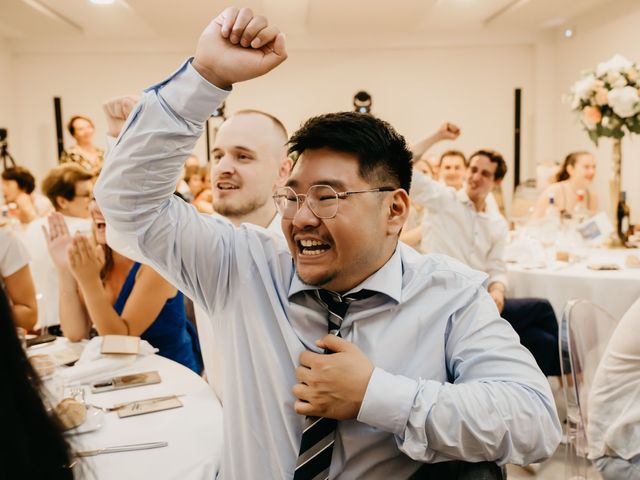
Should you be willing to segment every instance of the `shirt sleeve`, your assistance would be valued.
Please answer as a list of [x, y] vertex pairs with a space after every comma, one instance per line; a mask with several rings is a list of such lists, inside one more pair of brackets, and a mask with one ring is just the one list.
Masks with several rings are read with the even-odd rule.
[[233, 251], [241, 236], [247, 240], [248, 229], [236, 230], [228, 220], [200, 214], [191, 206], [177, 198], [173, 194], [184, 160], [191, 153], [208, 117], [229, 93], [219, 89], [202, 78], [188, 60], [178, 71], [165, 81], [146, 90], [139, 103], [129, 117], [120, 136], [110, 151], [95, 189], [95, 195], [110, 231], [112, 242], [117, 231], [119, 250], [126, 246], [125, 254], [137, 259], [143, 259], [179, 289], [201, 304], [210, 308], [209, 301], [215, 297], [217, 302], [224, 302], [226, 288], [232, 271], [238, 272], [237, 257]]
[[498, 213], [493, 225], [493, 228], [491, 233], [494, 237], [493, 246], [488, 254], [486, 264], [486, 272], [489, 276], [488, 285], [498, 282], [504, 285], [505, 289], [508, 288], [508, 281], [505, 257], [505, 250], [507, 245], [509, 232], [506, 222], [502, 216]]
[[414, 169], [412, 176], [412, 180], [410, 192], [410, 197], [413, 202], [424, 207], [429, 210], [437, 209], [443, 199], [449, 196], [456, 196], [453, 190], [440, 183], [435, 181], [424, 174]]
[[450, 318], [445, 342], [447, 370], [451, 375], [452, 383], [442, 383], [428, 379], [413, 379], [391, 374], [376, 367], [371, 378], [357, 420], [394, 434], [399, 449], [415, 460], [429, 463], [458, 459], [470, 462], [493, 461], [500, 463], [529, 464], [548, 458], [556, 449], [561, 439], [561, 428], [548, 382], [527, 350], [521, 346], [516, 334], [507, 322], [500, 318], [494, 303], [482, 287], [477, 287], [464, 308], [458, 311]]
[[27, 249], [19, 238], [11, 231], [4, 228], [0, 230], [0, 273], [3, 278], [9, 277], [29, 263], [30, 258]]

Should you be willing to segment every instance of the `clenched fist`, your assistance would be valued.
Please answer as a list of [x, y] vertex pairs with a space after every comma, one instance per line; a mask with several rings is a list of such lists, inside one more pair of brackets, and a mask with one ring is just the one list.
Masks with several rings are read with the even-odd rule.
[[220, 88], [227, 89], [234, 83], [251, 79], [265, 74], [283, 62], [287, 57], [284, 34], [275, 26], [269, 24], [265, 17], [255, 15], [249, 8], [228, 7], [205, 28], [199, 40], [192, 66], [208, 81]]

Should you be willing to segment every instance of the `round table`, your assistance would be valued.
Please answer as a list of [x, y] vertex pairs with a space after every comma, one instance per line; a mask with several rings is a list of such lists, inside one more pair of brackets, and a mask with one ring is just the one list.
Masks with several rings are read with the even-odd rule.
[[[222, 407], [214, 392], [202, 378], [184, 366], [158, 355], [139, 356], [132, 365], [125, 370], [118, 371], [117, 375], [158, 370], [162, 383], [102, 393], [91, 394], [89, 386], [84, 386], [86, 403], [107, 407], [126, 402], [175, 394], [179, 395], [184, 407], [120, 419], [117, 412], [104, 412], [103, 425], [95, 431], [68, 436], [74, 451], [92, 450], [104, 447], [162, 441], [169, 442], [167, 447], [127, 452], [105, 454], [81, 458], [75, 468], [78, 476], [103, 480], [140, 479], [168, 480], [201, 479], [214, 479], [220, 467], [223, 430]], [[30, 349], [29, 353], [49, 353], [68, 344], [65, 339], [59, 339], [54, 344]]]
[[[523, 297], [538, 297], [548, 299], [552, 305], [559, 320], [566, 303], [571, 299], [576, 298], [587, 299], [602, 307], [619, 320], [627, 310], [640, 296], [640, 269], [625, 267], [625, 258], [629, 255], [640, 256], [640, 249], [591, 249], [584, 252], [585, 259], [575, 263], [561, 262], [551, 262], [545, 267], [533, 268], [516, 264], [508, 264], [509, 296], [514, 298]], [[587, 265], [596, 263], [612, 263], [620, 266], [620, 270], [591, 270]]]

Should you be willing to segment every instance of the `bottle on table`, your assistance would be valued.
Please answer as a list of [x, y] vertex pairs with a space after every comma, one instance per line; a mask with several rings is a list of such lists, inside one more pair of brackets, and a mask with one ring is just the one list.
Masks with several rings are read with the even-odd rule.
[[630, 220], [630, 210], [626, 202], [626, 192], [622, 191], [620, 194], [620, 196], [617, 207], [617, 230], [618, 236], [623, 245], [627, 243], [629, 234]]
[[553, 245], [556, 240], [561, 227], [561, 219], [560, 212], [555, 203], [555, 198], [552, 193], [549, 197], [548, 202], [543, 219], [539, 226], [539, 231], [538, 233], [539, 239], [545, 247]]
[[579, 225], [585, 220], [589, 217], [588, 208], [586, 202], [586, 195], [584, 190], [577, 190], [577, 201], [571, 216], [575, 226]]

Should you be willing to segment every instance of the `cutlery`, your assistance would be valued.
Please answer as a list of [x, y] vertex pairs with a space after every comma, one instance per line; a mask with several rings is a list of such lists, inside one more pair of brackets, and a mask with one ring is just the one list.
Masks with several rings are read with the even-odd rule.
[[168, 442], [164, 441], [159, 442], [142, 443], [127, 445], [123, 445], [108, 447], [101, 448], [93, 450], [81, 451], [76, 453], [76, 457], [83, 457], [94, 456], [102, 454], [122, 452], [138, 450], [142, 450], [160, 448], [168, 446]]
[[92, 407], [105, 412], [113, 412], [130, 405], [134, 405], [134, 410], [138, 408], [136, 404], [143, 402], [152, 404], [170, 399], [176, 397], [181, 397], [186, 394], [175, 394], [151, 398], [134, 400], [114, 405], [115, 406], [107, 407], [101, 406], [89, 403], [85, 401], [85, 392], [83, 387], [75, 387], [70, 389], [70, 396], [87, 407]]

